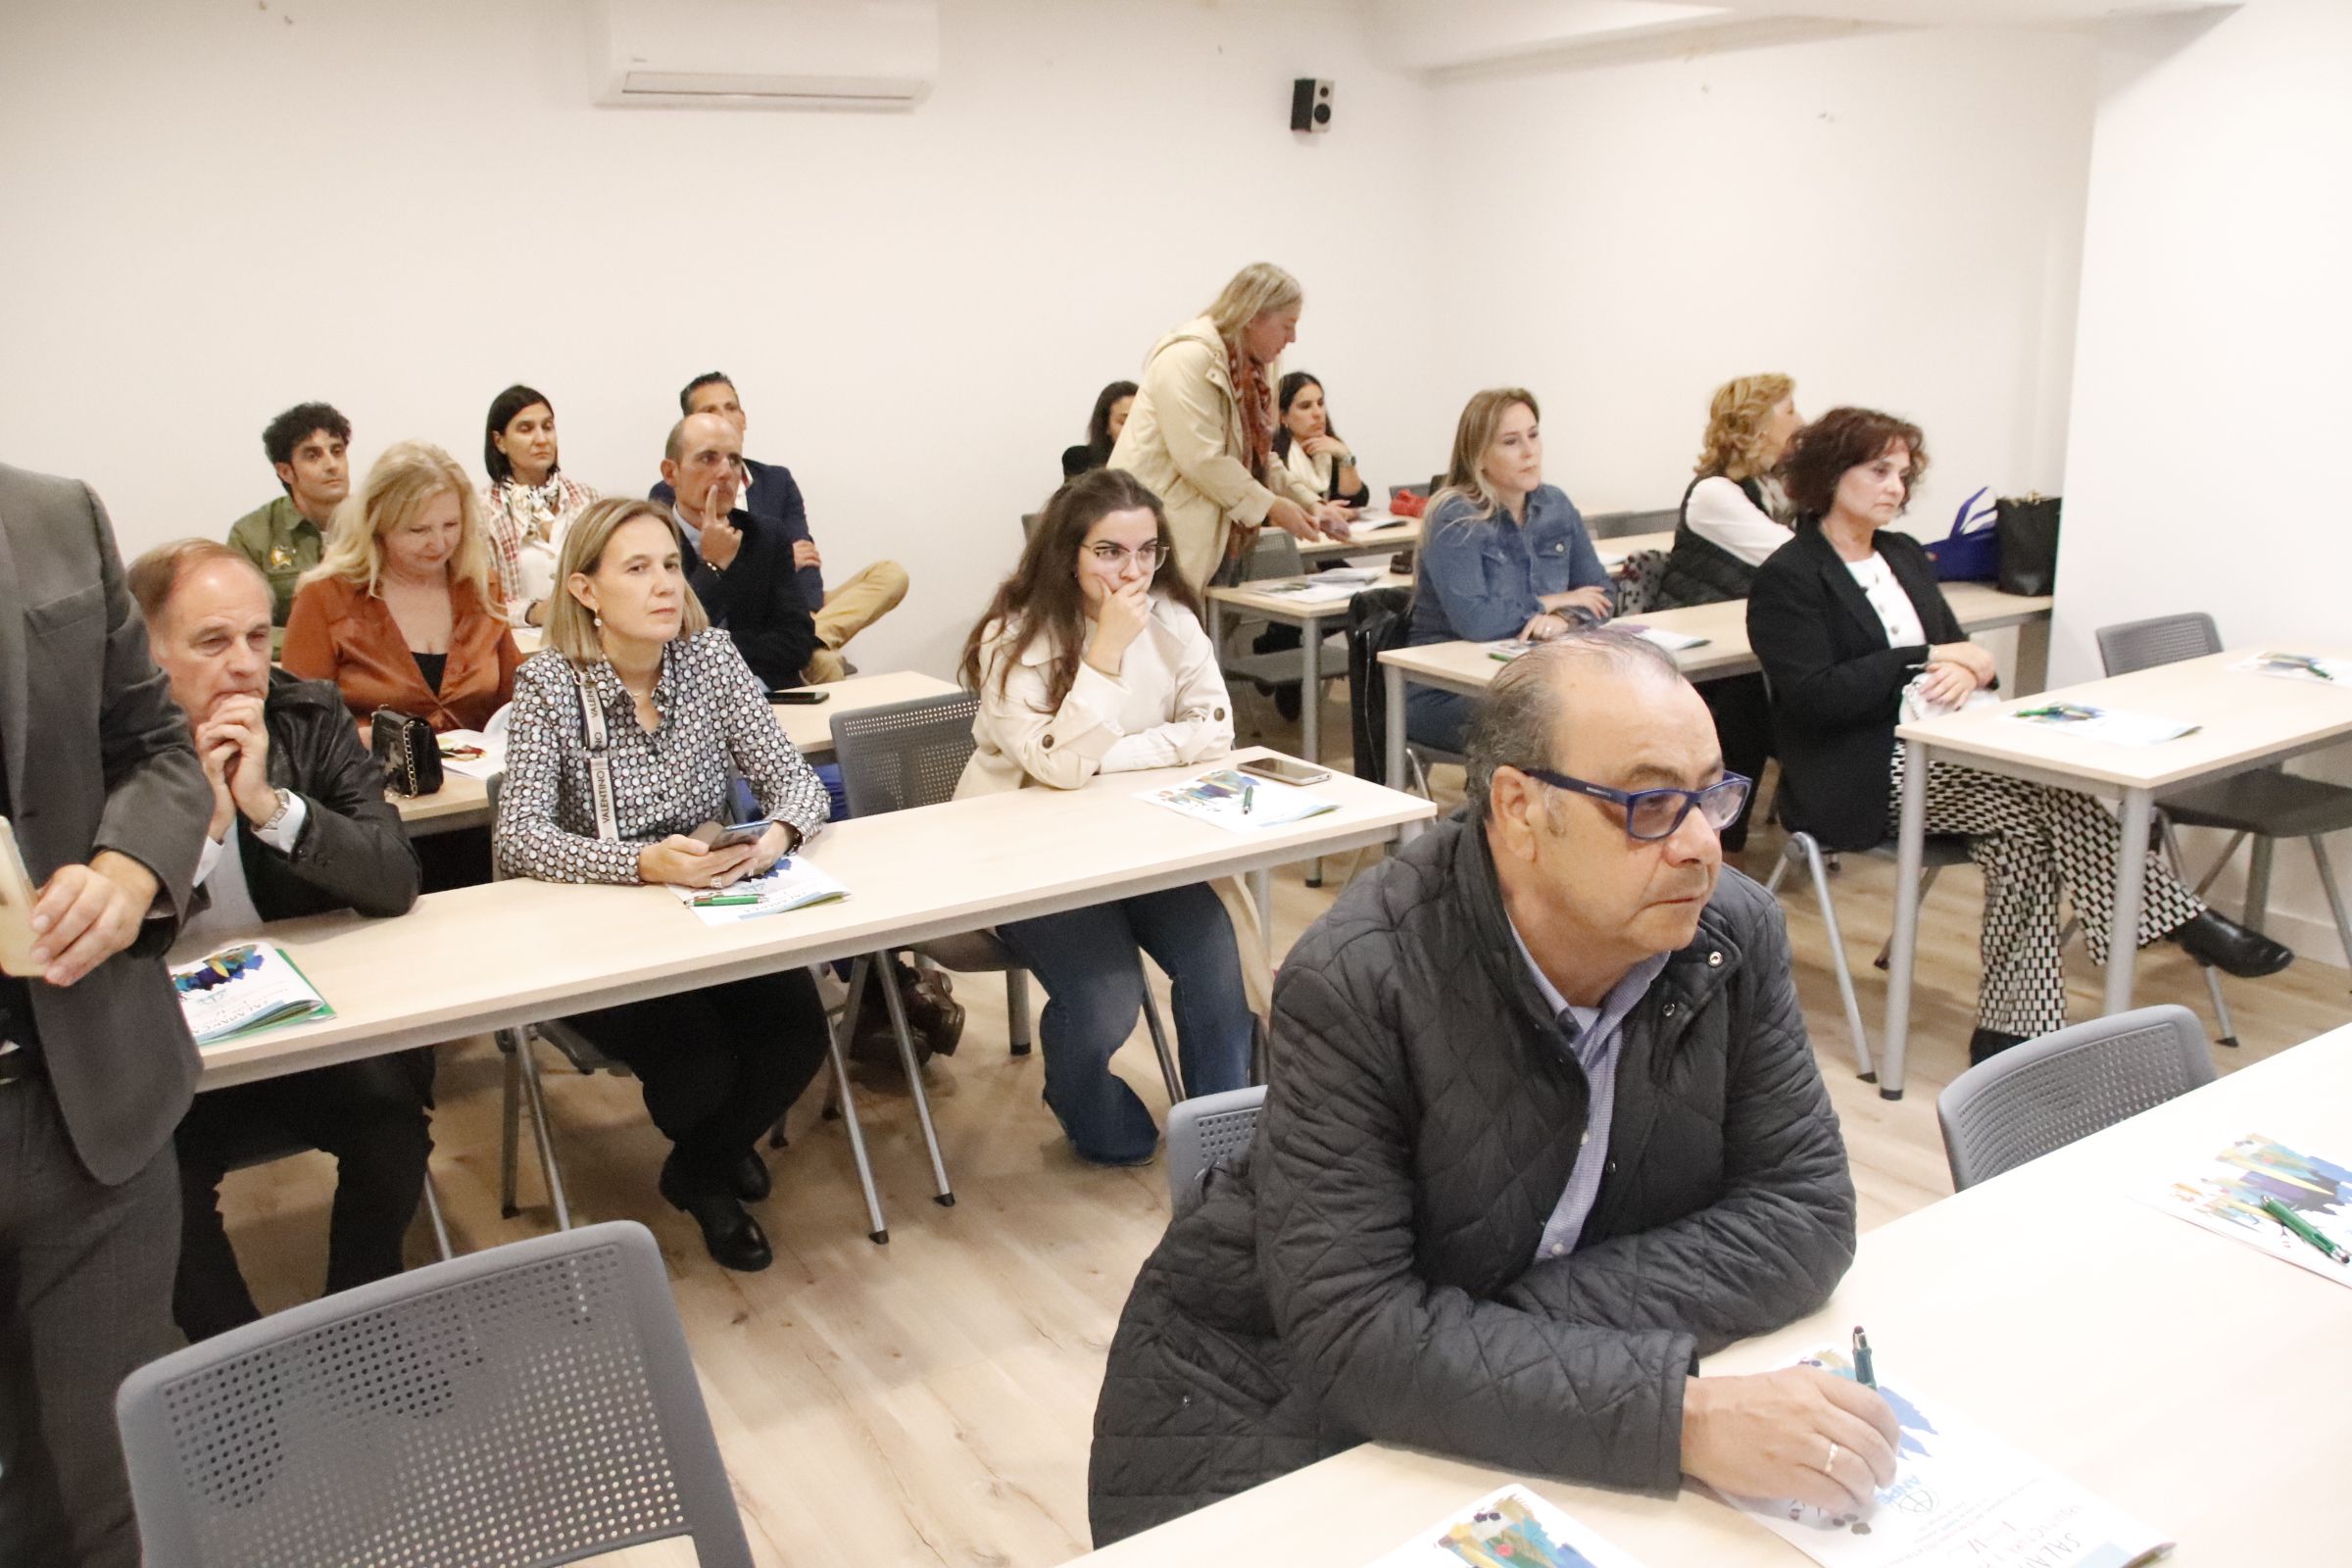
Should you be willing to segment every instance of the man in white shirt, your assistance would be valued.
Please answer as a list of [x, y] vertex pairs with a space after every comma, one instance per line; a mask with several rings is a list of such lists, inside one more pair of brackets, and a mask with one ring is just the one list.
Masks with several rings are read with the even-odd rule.
[[[271, 596], [263, 574], [240, 552], [208, 541], [190, 540], [153, 550], [132, 565], [126, 580], [146, 621], [154, 654], [190, 724], [215, 804], [197, 872], [210, 906], [191, 917], [182, 932], [214, 946], [249, 936], [264, 922], [347, 908], [377, 916], [404, 913], [418, 896], [419, 865], [394, 808], [384, 800], [382, 768], [364, 747], [333, 685], [302, 681], [270, 666]], [[427, 1125], [433, 1058], [428, 1049], [342, 1064], [200, 1095], [175, 1135], [182, 1189], [182, 1240], [172, 1311], [191, 1342], [258, 1318], [216, 1206], [218, 1186], [225, 1171], [248, 1157], [297, 1148], [322, 1149], [340, 1161], [325, 1287], [329, 1294], [400, 1271], [402, 1239], [420, 1198], [430, 1141]]]

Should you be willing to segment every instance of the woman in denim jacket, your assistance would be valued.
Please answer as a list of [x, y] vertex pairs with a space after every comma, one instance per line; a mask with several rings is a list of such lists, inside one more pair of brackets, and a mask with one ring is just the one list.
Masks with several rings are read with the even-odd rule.
[[[1560, 489], [1544, 483], [1540, 414], [1533, 394], [1521, 388], [1494, 388], [1474, 394], [1460, 417], [1445, 485], [1431, 501], [1419, 559], [1408, 643], [1415, 646], [1452, 641], [1549, 640], [1576, 626], [1596, 624], [1612, 613], [1610, 581], [1577, 510]], [[1407, 735], [1414, 743], [1458, 752], [1475, 700], [1464, 695], [1414, 685], [1407, 698]]]

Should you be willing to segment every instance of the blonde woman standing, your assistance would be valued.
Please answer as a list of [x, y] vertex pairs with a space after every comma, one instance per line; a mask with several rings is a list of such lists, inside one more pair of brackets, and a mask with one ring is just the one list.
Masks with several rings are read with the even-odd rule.
[[1164, 336], [1151, 351], [1130, 415], [1107, 463], [1109, 467], [1132, 473], [1163, 501], [1175, 546], [1178, 571], [1197, 592], [1245, 552], [1258, 527], [1270, 523], [1303, 540], [1345, 536], [1348, 508], [1325, 499], [1275, 460], [1275, 362], [1295, 338], [1304, 296], [1296, 278], [1269, 263], [1254, 263], [1236, 273], [1204, 313]]
[[304, 576], [289, 612], [281, 662], [292, 675], [334, 682], [354, 715], [365, 721], [379, 707], [422, 718], [435, 730], [480, 729], [511, 697], [519, 657], [494, 585], [490, 551], [476, 494], [464, 471], [441, 448], [420, 441], [393, 445], [374, 464], [360, 489], [341, 504], [319, 564]]

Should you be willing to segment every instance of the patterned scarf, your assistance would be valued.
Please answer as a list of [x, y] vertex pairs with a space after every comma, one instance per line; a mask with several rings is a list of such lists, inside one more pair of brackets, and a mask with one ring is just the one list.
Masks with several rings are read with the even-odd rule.
[[1228, 347], [1228, 368], [1242, 418], [1246, 447], [1243, 457], [1252, 477], [1264, 482], [1268, 469], [1275, 419], [1274, 388], [1264, 367], [1250, 359], [1241, 343], [1229, 342]]

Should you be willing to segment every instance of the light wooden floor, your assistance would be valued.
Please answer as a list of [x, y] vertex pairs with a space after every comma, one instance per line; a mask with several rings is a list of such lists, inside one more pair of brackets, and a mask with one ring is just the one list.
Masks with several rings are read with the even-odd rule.
[[[660, 1238], [756, 1554], [762, 1564], [1051, 1565], [1086, 1550], [1085, 1482], [1090, 1425], [1105, 1350], [1130, 1282], [1166, 1223], [1163, 1166], [1110, 1172], [1078, 1165], [1039, 1099], [1042, 1060], [1006, 1054], [1002, 989], [985, 976], [958, 983], [970, 1016], [959, 1054], [938, 1064], [931, 1094], [958, 1201], [935, 1206], [919, 1138], [903, 1085], [865, 1082], [860, 1105], [891, 1226], [888, 1247], [869, 1244], [844, 1133], [815, 1116], [815, 1093], [795, 1112], [791, 1148], [771, 1157], [777, 1192], [760, 1210], [778, 1256], [764, 1275], [729, 1275], [709, 1261], [690, 1223], [656, 1198], [652, 1179], [663, 1152], [629, 1081], [572, 1076], [546, 1054], [549, 1100], [576, 1217], [640, 1219]], [[1965, 867], [1943, 876], [1924, 919], [1909, 1093], [1892, 1103], [1856, 1079], [1813, 902], [1798, 881], [1784, 889], [1801, 996], [1852, 1156], [1866, 1230], [1950, 1192], [1934, 1110], [1936, 1094], [1965, 1063], [1976, 983], [1977, 876]], [[548, 1225], [536, 1177], [526, 1169], [523, 1215], [506, 1222], [497, 1213], [499, 1058], [484, 1041], [444, 1048], [433, 1169], [461, 1247], [471, 1250], [538, 1233]], [[226, 1203], [232, 1236], [266, 1309], [303, 1299], [321, 1279], [332, 1163], [314, 1153], [231, 1178]], [[2215, 1053], [2226, 1071], [2352, 1018], [2346, 973], [2302, 961], [2271, 981], [2228, 983], [2244, 1050]], [[1849, 856], [1838, 878], [1838, 910], [1871, 1031], [1883, 1023], [1884, 979], [1869, 964], [1891, 917], [1891, 863]], [[1340, 859], [1323, 890], [1306, 889], [1298, 868], [1276, 875], [1277, 953], [1328, 906], [1349, 864]], [[2173, 948], [2141, 955], [2139, 998], [2206, 1007], [2196, 969]], [[1117, 1065], [1156, 1108], [1164, 1102], [1147, 1045], [1138, 1038]], [[2096, 977], [2076, 950], [2073, 1016], [2096, 1014]], [[1345, 743], [1345, 708], [1327, 708], [1323, 733]], [[1751, 843], [1747, 860], [1762, 874], [1777, 837]], [[413, 1260], [426, 1257], [421, 1230], [411, 1238]]]

